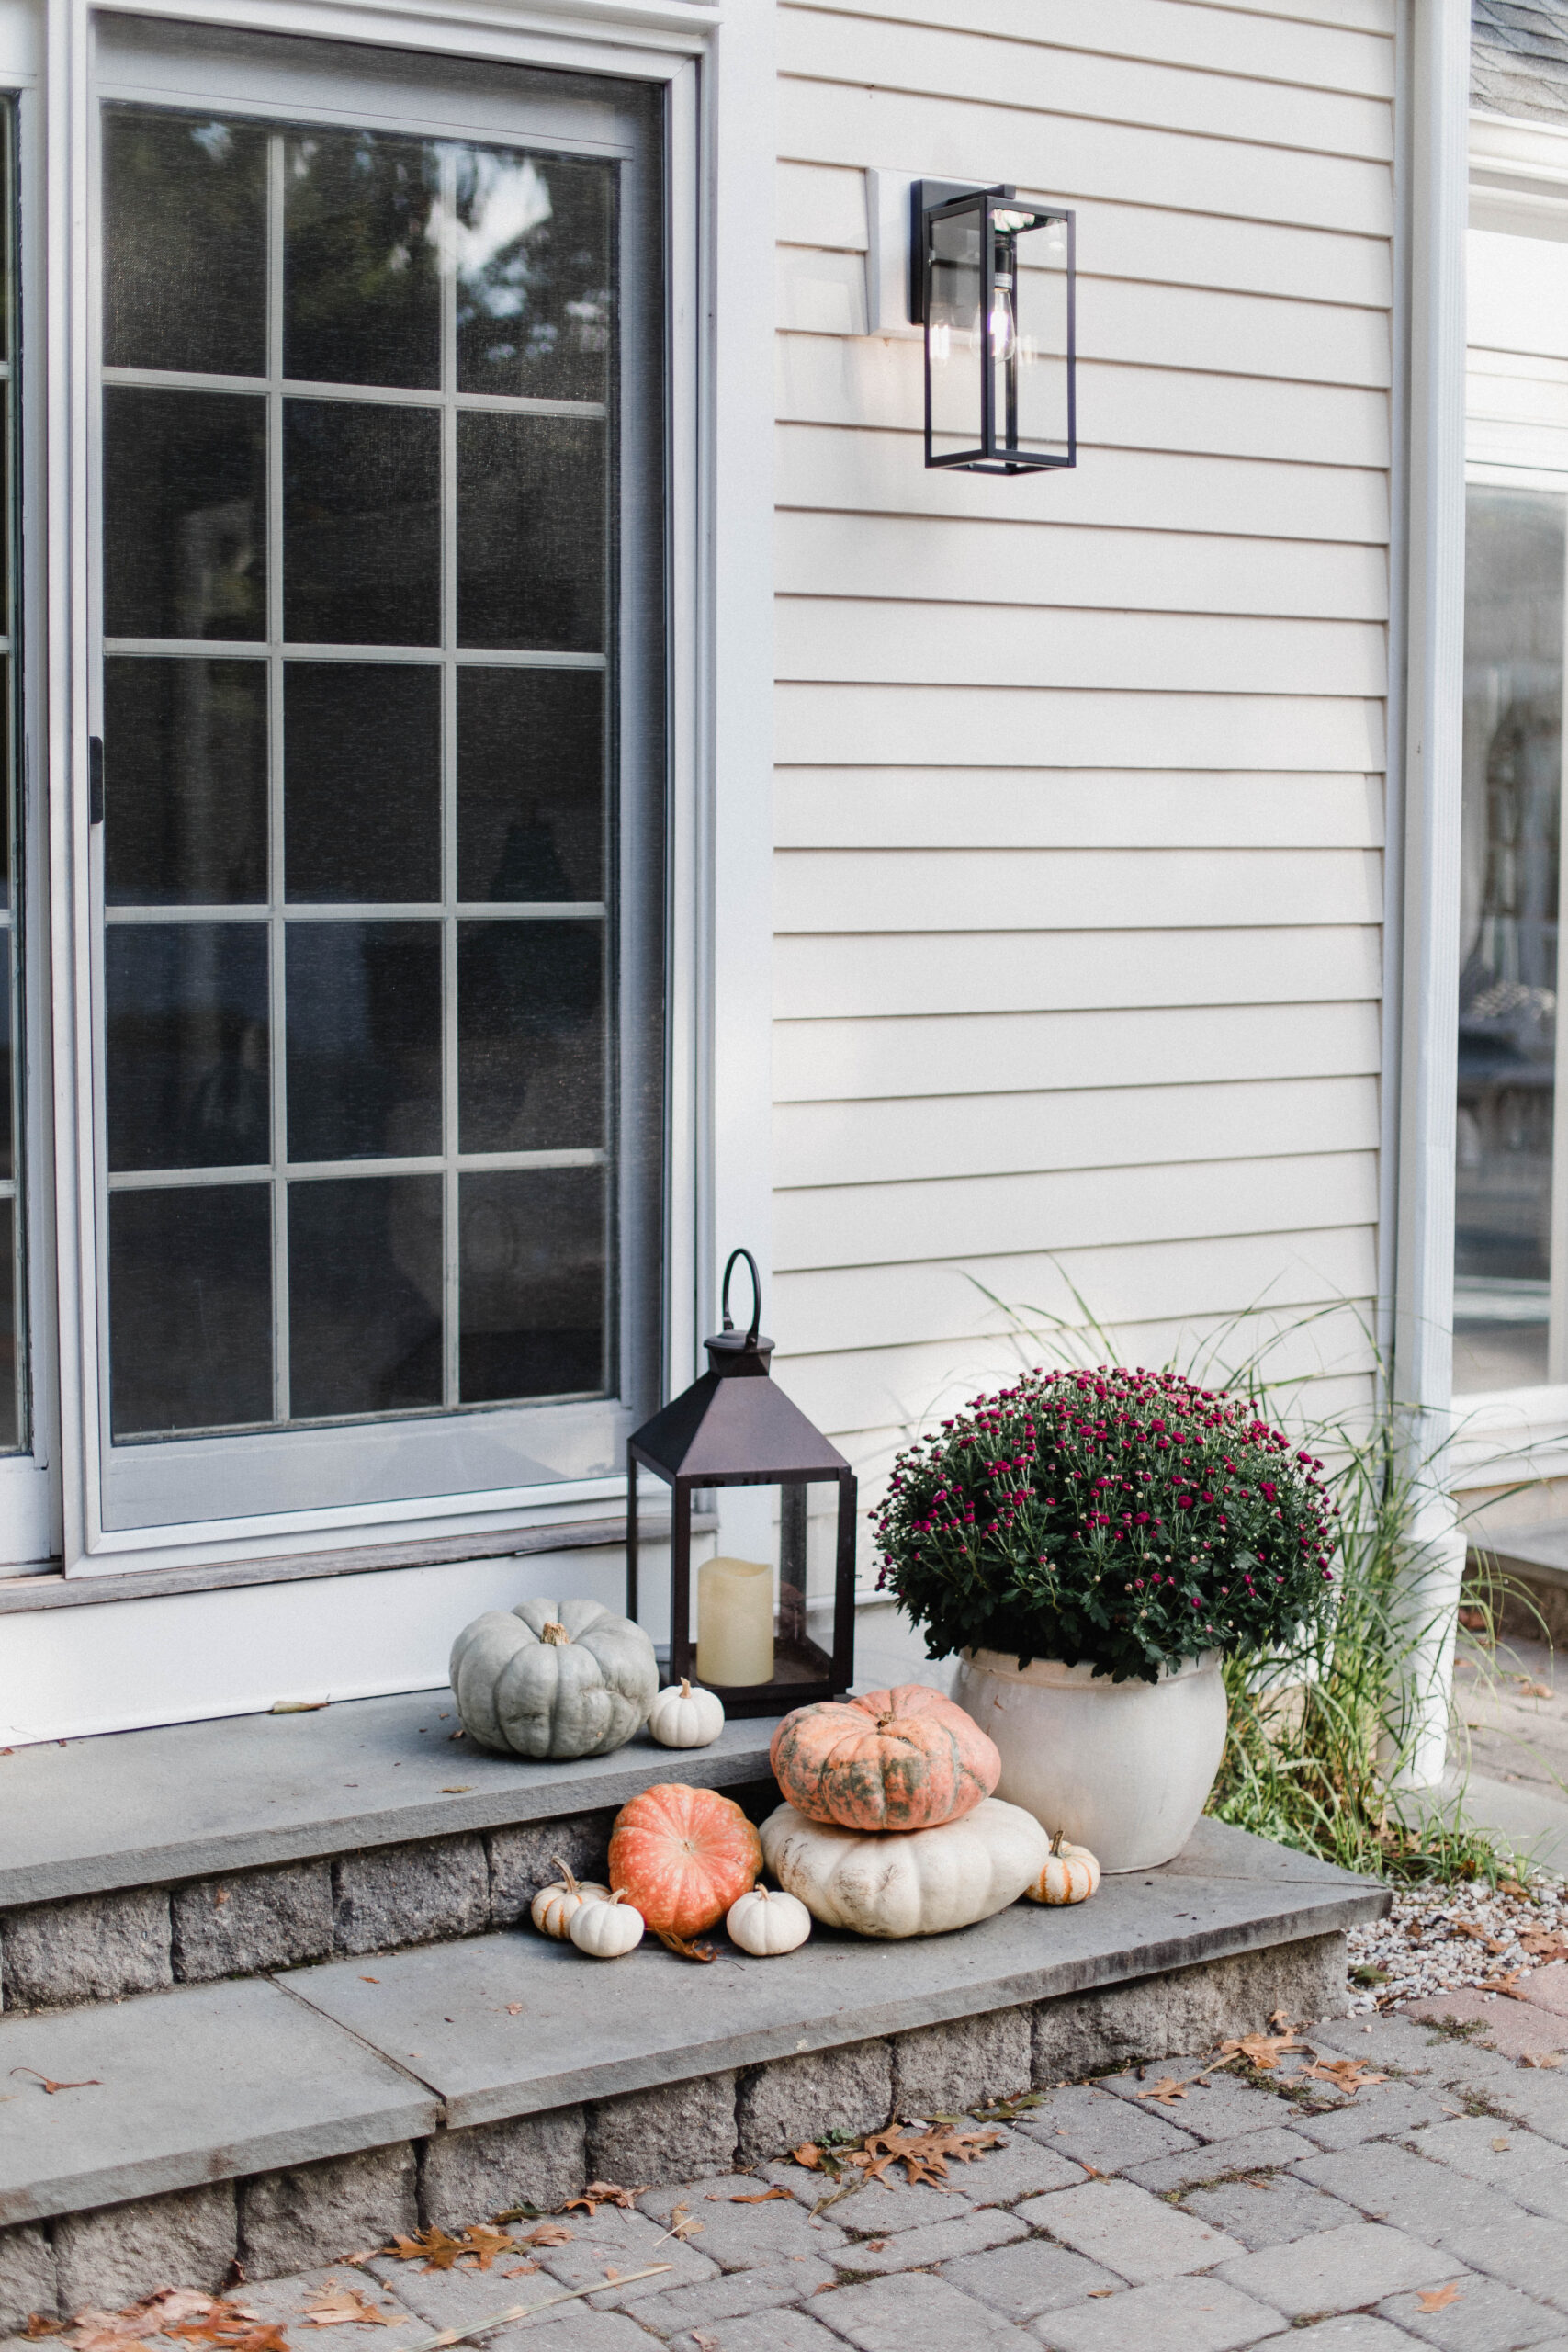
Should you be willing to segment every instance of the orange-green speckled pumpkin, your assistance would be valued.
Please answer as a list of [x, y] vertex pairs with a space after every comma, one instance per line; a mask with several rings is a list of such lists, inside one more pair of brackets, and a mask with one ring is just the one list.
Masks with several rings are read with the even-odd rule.
[[919, 1830], [957, 1819], [993, 1794], [1000, 1774], [1000, 1758], [996, 1746], [964, 1710], [931, 1687], [908, 1684], [841, 1702], [829, 1702], [797, 1709], [780, 1724], [771, 1745], [771, 1766], [785, 1799], [807, 1818], [867, 1832]]
[[622, 1890], [653, 1932], [688, 1939], [714, 1926], [755, 1882], [762, 1865], [759, 1833], [738, 1804], [715, 1792], [678, 1782], [649, 1787], [626, 1804], [616, 1816], [609, 1846], [610, 1885]]

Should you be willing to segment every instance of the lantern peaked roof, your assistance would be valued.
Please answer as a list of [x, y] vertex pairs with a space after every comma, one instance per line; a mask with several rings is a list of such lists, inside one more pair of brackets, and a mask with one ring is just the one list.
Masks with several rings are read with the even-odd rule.
[[769, 1376], [764, 1358], [759, 1374], [710, 1370], [645, 1423], [630, 1440], [635, 1454], [672, 1481], [678, 1476], [696, 1482], [768, 1484], [795, 1473], [824, 1477], [849, 1471], [846, 1460]]
[[1484, 111], [1559, 123], [1568, 122], [1568, 0], [1472, 0], [1471, 103]]

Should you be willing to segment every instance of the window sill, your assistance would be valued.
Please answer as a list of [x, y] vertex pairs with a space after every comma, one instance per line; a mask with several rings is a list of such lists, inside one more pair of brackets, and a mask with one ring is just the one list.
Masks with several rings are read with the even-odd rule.
[[[626, 1538], [624, 1515], [495, 1532], [484, 1535], [292, 1555], [271, 1559], [67, 1577], [60, 1569], [0, 1578], [0, 1615], [358, 1574], [580, 1549], [620, 1547]], [[669, 1521], [642, 1521], [643, 1540], [660, 1541], [669, 1534]], [[717, 1523], [716, 1515], [693, 1513], [693, 1532], [714, 1531]]]

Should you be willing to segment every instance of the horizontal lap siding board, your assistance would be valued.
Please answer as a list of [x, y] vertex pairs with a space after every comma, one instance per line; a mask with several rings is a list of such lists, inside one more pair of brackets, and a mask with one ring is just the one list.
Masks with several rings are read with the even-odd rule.
[[[1159, 1362], [1218, 1344], [1236, 1362], [1270, 1329], [1279, 1372], [1337, 1410], [1364, 1401], [1376, 1274], [1386, 660], [1393, 34], [1393, 0], [849, 0], [780, 7], [773, 1322], [785, 1386], [878, 1483], [902, 1435], [1027, 1360], [1017, 1316], [1077, 1317], [1073, 1285], [1135, 1360]], [[1079, 208], [1079, 457], [1077, 471], [1010, 482], [924, 470], [919, 339], [865, 333], [866, 165], [1018, 187]]]

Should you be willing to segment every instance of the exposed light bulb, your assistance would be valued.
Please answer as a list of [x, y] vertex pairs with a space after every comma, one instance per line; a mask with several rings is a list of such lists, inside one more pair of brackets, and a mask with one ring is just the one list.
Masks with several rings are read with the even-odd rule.
[[1017, 336], [1011, 282], [998, 280], [995, 286], [989, 323], [991, 356], [994, 362], [1002, 363], [1010, 356]]

